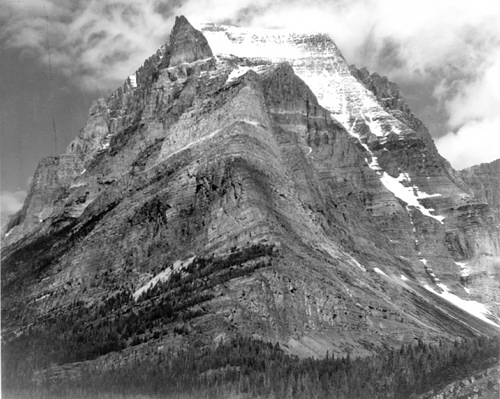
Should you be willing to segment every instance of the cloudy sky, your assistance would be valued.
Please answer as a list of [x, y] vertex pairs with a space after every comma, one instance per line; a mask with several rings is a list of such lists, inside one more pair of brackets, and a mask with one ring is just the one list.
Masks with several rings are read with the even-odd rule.
[[398, 83], [415, 114], [426, 123], [441, 153], [458, 169], [500, 158], [500, 2], [495, 0], [191, 0], [3, 0], [0, 9], [0, 86], [1, 182], [0, 193], [2, 220], [20, 207], [37, 164], [42, 157], [61, 153], [84, 125], [90, 103], [99, 96], [107, 96], [141, 65], [144, 60], [166, 41], [172, 27], [174, 16], [182, 14], [194, 23], [208, 21], [238, 25], [324, 31], [330, 34], [349, 62], [387, 76]]

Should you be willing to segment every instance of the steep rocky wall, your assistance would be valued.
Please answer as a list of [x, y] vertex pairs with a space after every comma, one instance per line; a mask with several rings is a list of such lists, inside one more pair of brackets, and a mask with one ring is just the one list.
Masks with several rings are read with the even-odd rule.
[[[471, 291], [472, 298], [486, 304], [498, 315], [498, 297], [499, 243], [500, 237], [498, 224], [499, 168], [499, 161], [472, 167], [458, 172], [451, 169], [448, 163], [438, 153], [423, 123], [414, 116], [402, 97], [396, 84], [375, 73], [371, 74], [365, 68], [359, 69], [350, 65], [350, 72], [369, 90], [374, 94], [385, 109], [420, 133], [415, 139], [395, 142], [390, 145], [381, 145], [382, 153], [376, 147], [372, 147], [373, 152], [377, 155], [380, 165], [391, 174], [397, 174], [397, 170], [403, 165], [410, 175], [412, 181], [428, 193], [440, 193], [438, 197], [425, 199], [427, 206], [446, 216], [444, 223], [444, 232], [438, 233], [440, 242], [444, 245], [460, 270], [450, 265], [449, 259], [440, 260], [448, 263], [449, 279], [456, 281], [458, 273], [461, 284]], [[442, 244], [433, 251], [433, 255], [427, 256], [436, 259], [436, 254], [444, 252]], [[430, 234], [427, 242], [435, 242], [435, 234]], [[421, 244], [427, 240], [418, 240]]]
[[4, 240], [5, 243], [14, 242], [24, 236], [28, 236], [38, 230], [49, 217], [55, 214], [63, 212], [64, 204], [64, 200], [67, 196], [74, 182], [79, 176], [83, 168], [81, 160], [76, 156], [67, 154], [59, 156], [45, 158], [39, 164], [31, 182], [27, 197], [21, 210], [14, 216], [10, 220], [6, 226]]
[[[497, 333], [496, 327], [472, 316], [424, 288], [426, 284], [440, 292], [438, 277], [454, 292], [461, 291], [459, 270], [446, 246], [450, 216], [449, 208], [470, 203], [471, 193], [462, 192], [422, 136], [386, 112], [352, 76], [334, 44], [323, 35], [293, 38], [298, 48], [316, 46], [312, 57], [288, 62], [231, 55], [199, 59], [210, 53], [195, 49], [198, 36], [183, 18], [174, 32], [189, 32], [182, 38], [195, 47], [181, 46], [189, 62], [172, 66], [165, 56], [176, 58], [172, 40], [148, 61], [136, 76], [106, 100], [99, 100], [91, 109], [88, 123], [55, 166], [43, 165], [15, 228], [8, 229], [2, 259], [2, 305], [3, 333], [7, 341], [17, 342], [35, 331], [53, 333], [62, 348], [87, 326], [109, 332], [129, 349], [138, 342], [167, 346], [190, 340], [206, 344], [239, 333], [278, 341], [291, 353], [320, 356], [326, 353], [365, 355], [421, 337], [431, 340]], [[323, 51], [331, 55], [327, 83], [341, 94], [337, 114], [322, 104], [329, 92], [310, 90], [320, 84], [312, 80], [324, 64]], [[411, 205], [399, 198], [385, 181], [405, 173], [409, 176], [404, 182], [412, 191], [424, 190], [429, 196]], [[47, 213], [30, 235], [27, 215], [37, 215], [40, 209]], [[396, 131], [382, 137], [376, 134], [385, 126]], [[89, 333], [81, 338], [100, 348]], [[444, 224], [429, 207], [445, 214]], [[57, 320], [71, 320], [61, 326]]]
[[475, 202], [455, 209], [458, 229], [447, 234], [448, 242], [456, 260], [462, 263], [464, 268], [462, 279], [470, 290], [472, 296], [483, 303], [487, 303], [489, 307], [499, 313], [500, 299], [499, 293], [500, 283], [500, 194], [500, 159], [491, 163], [475, 166], [459, 171], [460, 176], [472, 190]]

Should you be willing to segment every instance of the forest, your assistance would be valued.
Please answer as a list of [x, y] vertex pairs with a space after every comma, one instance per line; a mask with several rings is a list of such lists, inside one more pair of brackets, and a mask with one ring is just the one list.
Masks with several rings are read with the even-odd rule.
[[450, 342], [425, 343], [420, 339], [399, 349], [388, 349], [376, 356], [352, 359], [348, 357], [338, 358], [327, 355], [324, 359], [300, 358], [288, 354], [278, 345], [240, 336], [211, 347], [199, 347], [193, 345], [185, 350], [158, 352], [155, 356], [106, 369], [89, 362], [80, 365], [78, 377], [74, 378], [44, 376], [35, 384], [19, 380], [3, 381], [5, 397], [34, 399], [63, 398], [85, 399], [90, 398], [197, 398], [201, 399], [242, 398], [308, 399], [337, 398], [341, 399], [410, 398], [468, 376], [475, 371], [497, 364], [500, 347], [500, 339], [482, 336]]
[[[468, 376], [499, 361], [500, 339], [481, 336], [429, 343], [419, 339], [400, 348], [380, 348], [377, 355], [361, 358], [327, 356], [323, 359], [303, 359], [289, 354], [286, 347], [238, 335], [214, 345], [196, 342], [182, 326], [203, 311], [199, 305], [211, 299], [216, 286], [237, 277], [247, 275], [258, 269], [271, 266], [277, 249], [272, 246], [255, 245], [239, 250], [233, 249], [227, 257], [197, 257], [181, 271], [174, 270], [171, 264], [158, 265], [155, 275], [172, 267], [170, 278], [151, 287], [135, 300], [130, 290], [119, 285], [108, 271], [94, 277], [109, 288], [108, 293], [89, 305], [77, 299], [62, 311], [51, 312], [25, 329], [21, 334], [2, 340], [2, 393], [5, 398], [41, 399], [58, 398], [92, 399], [139, 398], [265, 398], [288, 399], [357, 398], [407, 398]], [[181, 336], [187, 347], [158, 351], [147, 357], [121, 357], [118, 363], [104, 367], [100, 357], [107, 354], [141, 350], [140, 345], [156, 347], [176, 336]]]

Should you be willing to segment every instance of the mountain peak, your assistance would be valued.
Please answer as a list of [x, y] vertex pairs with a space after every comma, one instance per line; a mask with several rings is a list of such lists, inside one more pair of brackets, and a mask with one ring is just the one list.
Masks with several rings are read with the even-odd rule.
[[[426, 128], [415, 121], [396, 85], [379, 75], [349, 67], [332, 40], [326, 35], [203, 24], [199, 32], [182, 16], [177, 18], [168, 43], [153, 55], [108, 98], [92, 105], [88, 121], [64, 156], [46, 158], [36, 171], [24, 206], [1, 234], [2, 344], [7, 384], [36, 392], [42, 380], [54, 387], [67, 387], [68, 376], [79, 385], [84, 377], [101, 378], [101, 371], [131, 376], [132, 367], [145, 369], [143, 383], [162, 365], [173, 371], [176, 353], [190, 357], [184, 348], [202, 351], [241, 336], [276, 342], [292, 354], [305, 357], [342, 356], [362, 357], [412, 347], [414, 340], [433, 342], [432, 351], [450, 347], [477, 335], [499, 336], [500, 197], [498, 163], [457, 174], [439, 155]], [[216, 361], [208, 371], [194, 370], [200, 377], [225, 375]], [[241, 372], [233, 363], [227, 373]]]
[[173, 67], [183, 63], [188, 63], [213, 56], [212, 51], [206, 39], [201, 32], [195, 29], [184, 16], [176, 17], [175, 23], [170, 36], [170, 45], [165, 54], [164, 65], [169, 67]]

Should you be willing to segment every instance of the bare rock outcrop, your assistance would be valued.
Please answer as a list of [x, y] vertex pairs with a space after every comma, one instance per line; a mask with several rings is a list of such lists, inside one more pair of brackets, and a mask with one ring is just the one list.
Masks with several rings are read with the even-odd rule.
[[[472, 300], [465, 289], [470, 285], [461, 274], [460, 255], [484, 263], [486, 247], [495, 246], [499, 235], [488, 215], [498, 215], [498, 186], [493, 184], [496, 172], [487, 168], [457, 175], [435, 149], [427, 131], [389, 112], [376, 96], [354, 77], [334, 43], [327, 36], [278, 33], [249, 34], [240, 28], [206, 25], [198, 32], [182, 17], [176, 20], [171, 39], [110, 97], [92, 106], [87, 124], [63, 156], [42, 161], [25, 204], [7, 230], [2, 251], [2, 324], [4, 340], [15, 349], [30, 341], [38, 349], [26, 358], [35, 369], [59, 363], [98, 359], [100, 355], [115, 351], [150, 350], [152, 346], [183, 346], [183, 342], [212, 343], [239, 333], [278, 342], [289, 352], [305, 356], [326, 354], [363, 356], [422, 337], [429, 341], [498, 334], [498, 320], [486, 311], [474, 315], [454, 304]], [[208, 46], [225, 41], [232, 54]], [[396, 89], [384, 81], [384, 93], [397, 95]], [[498, 269], [494, 254], [487, 273]], [[481, 185], [468, 185], [480, 174]], [[43, 339], [53, 337], [49, 345]]]
[[195, 29], [184, 16], [176, 17], [175, 24], [170, 37], [170, 44], [164, 56], [163, 65], [170, 67], [174, 67], [184, 63], [190, 63], [199, 60], [211, 57], [213, 56], [211, 49], [206, 39], [201, 32]]

